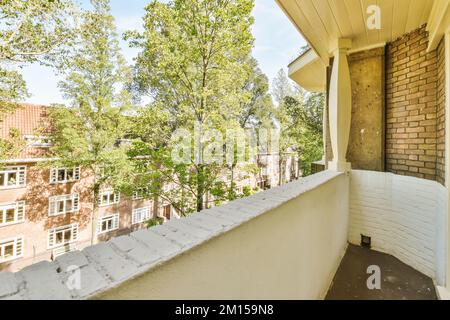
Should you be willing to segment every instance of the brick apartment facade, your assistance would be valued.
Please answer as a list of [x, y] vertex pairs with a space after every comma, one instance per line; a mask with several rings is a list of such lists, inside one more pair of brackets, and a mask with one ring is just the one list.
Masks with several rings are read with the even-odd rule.
[[[165, 219], [180, 218], [171, 206], [159, 201], [147, 200], [136, 194], [131, 197], [127, 197], [109, 190], [103, 190], [100, 196], [98, 217], [93, 217], [93, 207], [94, 201], [90, 186], [93, 182], [92, 175], [82, 168], [44, 168], [42, 164], [50, 144], [42, 134], [42, 128], [51, 128], [48, 118], [48, 106], [24, 105], [13, 114], [6, 117], [0, 124], [0, 138], [6, 138], [11, 128], [17, 128], [28, 142], [19, 159], [10, 159], [0, 167], [0, 271], [16, 271], [24, 267], [43, 260], [50, 260], [57, 256], [73, 250], [79, 250], [94, 243], [146, 227], [146, 221], [156, 215]], [[247, 186], [265, 188], [278, 185], [280, 169], [275, 155], [264, 155], [265, 161], [259, 174], [237, 181], [238, 189]], [[282, 183], [298, 178], [298, 162], [295, 156], [288, 155], [284, 164]]]

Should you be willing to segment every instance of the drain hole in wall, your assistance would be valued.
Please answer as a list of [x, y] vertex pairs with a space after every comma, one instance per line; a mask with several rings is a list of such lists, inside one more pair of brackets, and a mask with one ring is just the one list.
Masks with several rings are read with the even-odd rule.
[[363, 235], [361, 235], [361, 245], [362, 247], [370, 249], [371, 247], [371, 237]]

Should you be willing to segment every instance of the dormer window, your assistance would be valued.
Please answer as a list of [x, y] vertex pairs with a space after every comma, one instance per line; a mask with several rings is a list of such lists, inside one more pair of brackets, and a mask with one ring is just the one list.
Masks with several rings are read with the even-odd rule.
[[53, 146], [53, 143], [50, 137], [41, 136], [27, 135], [28, 136], [24, 136], [24, 138], [27, 144], [27, 146], [32, 147], [48, 148]]

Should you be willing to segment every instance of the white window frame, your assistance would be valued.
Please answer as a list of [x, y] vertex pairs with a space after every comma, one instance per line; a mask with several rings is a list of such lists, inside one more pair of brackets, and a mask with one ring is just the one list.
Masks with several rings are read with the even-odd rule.
[[[100, 207], [104, 207], [114, 205], [119, 203], [120, 201], [120, 193], [116, 192], [112, 191], [114, 190], [110, 190], [108, 191], [104, 191], [99, 194], [99, 197], [98, 202]], [[104, 203], [103, 198], [105, 195], [108, 196], [108, 200], [105, 202]], [[113, 196], [113, 200], [111, 203], [111, 196]]]
[[[64, 195], [49, 197], [49, 204], [48, 215], [51, 216], [56, 216], [63, 215], [71, 213], [79, 212], [80, 208], [80, 197], [78, 193], [74, 193], [72, 194]], [[58, 212], [58, 204], [59, 202], [63, 202], [63, 208], [64, 208], [63, 212]], [[71, 210], [67, 210], [67, 204], [68, 200], [72, 202], [71, 206]]]
[[[99, 219], [97, 223], [97, 234], [99, 235], [111, 232], [119, 229], [119, 223], [120, 217], [119, 213], [117, 213], [112, 215], [106, 216], [99, 218]], [[110, 221], [111, 223], [111, 228], [106, 228], [108, 229], [103, 230], [103, 224], [104, 222], [108, 222]]]
[[[78, 181], [80, 180], [80, 174], [81, 172], [80, 167], [74, 167], [72, 168], [52, 168], [50, 171], [50, 183], [53, 184], [60, 184]], [[69, 170], [73, 170], [73, 177], [72, 179], [68, 179], [68, 172]], [[64, 178], [63, 180], [59, 180], [59, 173], [60, 171], [64, 171]]]
[[[0, 204], [0, 227], [12, 225], [20, 223], [23, 223], [25, 220], [26, 210], [26, 206], [25, 201], [20, 201], [16, 202], [7, 204]], [[6, 222], [6, 218], [7, 210], [11, 210], [9, 209], [14, 209], [14, 220], [11, 222]]]
[[[78, 239], [78, 234], [79, 224], [77, 223], [50, 229], [48, 232], [48, 249], [52, 249], [60, 247], [76, 242]], [[63, 242], [58, 244], [56, 244], [56, 235], [62, 232], [63, 234]], [[71, 233], [70, 240], [66, 242], [65, 243], [65, 238], [64, 233], [68, 231], [72, 232]]]
[[144, 199], [144, 194], [148, 194], [148, 188], [139, 188], [139, 189], [134, 192], [133, 191], [132, 199], [133, 201], [140, 200]]
[[132, 224], [134, 225], [143, 223], [149, 220], [150, 218], [151, 207], [145, 207], [141, 208], [138, 208], [133, 210], [132, 215]]
[[[23, 257], [24, 247], [24, 238], [23, 236], [19, 236], [17, 237], [1, 240], [0, 241], [0, 263], [2, 263], [14, 260]], [[4, 253], [5, 247], [13, 242], [13, 254], [12, 256], [8, 258], [4, 258]]]
[[[25, 166], [9, 166], [2, 169], [0, 169], [0, 174], [4, 174], [4, 180], [3, 185], [0, 185], [0, 190], [9, 189], [13, 189], [26, 187], [26, 183], [27, 167]], [[13, 185], [8, 185], [7, 183], [9, 175], [15, 173], [17, 178], [15, 184]]]

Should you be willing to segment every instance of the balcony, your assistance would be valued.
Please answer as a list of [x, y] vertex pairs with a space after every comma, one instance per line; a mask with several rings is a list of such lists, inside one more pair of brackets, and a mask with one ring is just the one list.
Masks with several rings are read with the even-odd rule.
[[[276, 299], [317, 299], [342, 297], [342, 288], [354, 286], [363, 292], [359, 298], [369, 297], [374, 291], [382, 298], [420, 298], [424, 293], [414, 289], [418, 287], [426, 291], [428, 298], [435, 298], [433, 281], [439, 283], [444, 276], [444, 250], [437, 244], [442, 243], [443, 227], [439, 222], [444, 216], [444, 187], [435, 182], [390, 174], [365, 171], [354, 171], [347, 173], [325, 171], [304, 179], [243, 199], [147, 230], [143, 230], [58, 257], [55, 262], [44, 262], [28, 267], [17, 273], [0, 273], [0, 299]], [[366, 262], [380, 266], [382, 279], [381, 290], [372, 291], [364, 289], [368, 276]], [[360, 244], [360, 234], [372, 237], [373, 248], [396, 257], [350, 246]], [[392, 282], [408, 291], [407, 297], [402, 291], [392, 293]], [[352, 267], [359, 268], [357, 273], [350, 272]], [[358, 297], [344, 296], [350, 299]]]

